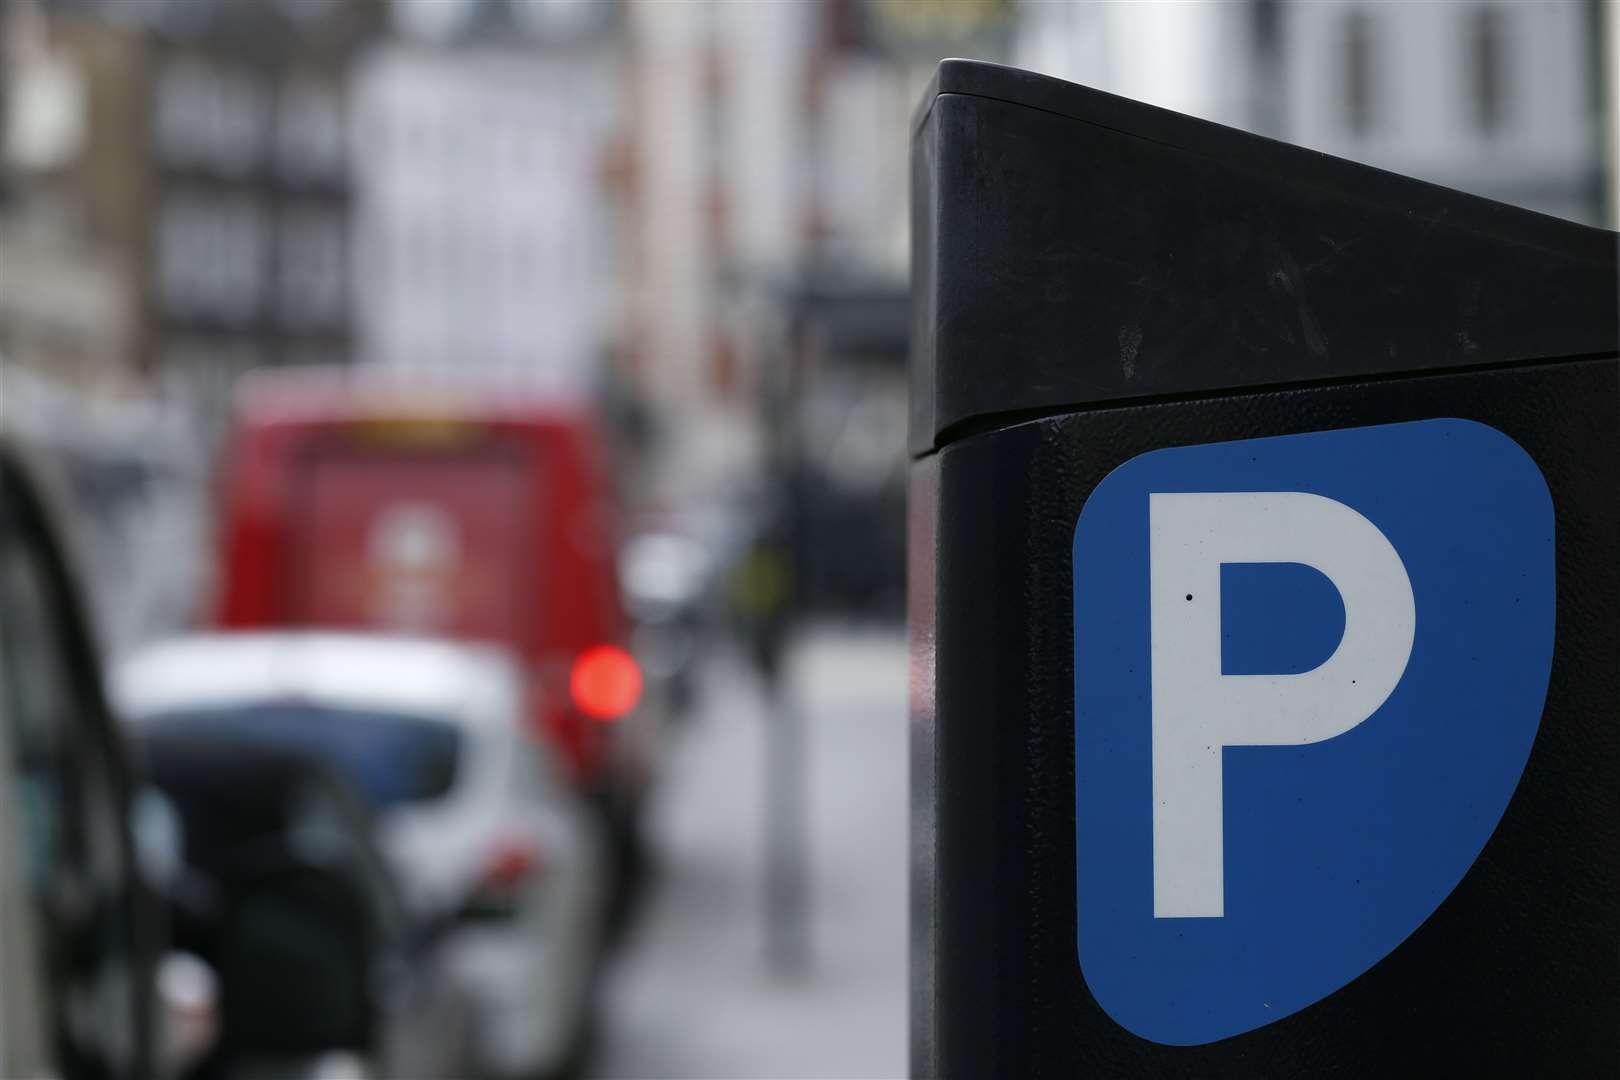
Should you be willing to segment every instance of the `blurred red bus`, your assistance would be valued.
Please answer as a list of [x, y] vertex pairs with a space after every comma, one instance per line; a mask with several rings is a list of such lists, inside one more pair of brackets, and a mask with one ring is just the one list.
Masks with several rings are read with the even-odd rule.
[[640, 783], [615, 749], [620, 722], [635, 705], [641, 676], [625, 648], [628, 631], [617, 580], [615, 524], [606, 463], [590, 407], [502, 387], [419, 382], [338, 369], [289, 369], [250, 376], [242, 386], [221, 497], [223, 514], [219, 623], [223, 628], [318, 627], [417, 633], [501, 643], [515, 650], [532, 674], [535, 727], [562, 747], [584, 789], [595, 794], [626, 796]]

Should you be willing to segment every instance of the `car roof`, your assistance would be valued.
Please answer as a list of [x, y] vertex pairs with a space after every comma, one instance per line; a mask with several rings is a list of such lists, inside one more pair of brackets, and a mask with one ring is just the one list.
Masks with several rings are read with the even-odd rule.
[[472, 378], [464, 371], [424, 371], [405, 378], [396, 373], [343, 366], [309, 365], [249, 371], [236, 385], [235, 408], [239, 421], [250, 424], [350, 422], [361, 419], [428, 417], [443, 419], [520, 422], [568, 429], [593, 425], [595, 414], [588, 399], [573, 387], [543, 386], [527, 380], [488, 375]]
[[339, 707], [429, 716], [470, 726], [511, 726], [522, 701], [520, 670], [510, 655], [499, 647], [446, 642], [432, 639], [348, 633], [296, 631], [202, 634], [172, 639], [135, 652], [113, 668], [110, 686], [115, 705], [134, 723], [161, 713], [293, 699]]

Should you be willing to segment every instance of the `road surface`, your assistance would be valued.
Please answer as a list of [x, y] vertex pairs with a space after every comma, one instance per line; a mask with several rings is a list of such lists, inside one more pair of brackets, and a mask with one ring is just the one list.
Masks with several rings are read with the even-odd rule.
[[785, 686], [805, 721], [806, 812], [809, 840], [809, 963], [798, 976], [774, 972], [766, 962], [763, 824], [766, 699], [756, 676], [733, 654], [721, 654], [706, 665], [703, 701], [694, 723], [672, 738], [667, 771], [651, 814], [659, 867], [650, 894], [606, 975], [592, 1075], [617, 1080], [768, 1078], [903, 1077], [906, 1073], [906, 857], [905, 648], [900, 630], [822, 630], [809, 633], [790, 651]]

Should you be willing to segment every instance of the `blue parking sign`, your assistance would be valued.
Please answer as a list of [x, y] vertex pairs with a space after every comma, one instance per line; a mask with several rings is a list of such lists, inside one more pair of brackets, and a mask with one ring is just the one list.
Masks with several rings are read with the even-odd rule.
[[1539, 468], [1515, 442], [1482, 423], [1443, 419], [1150, 451], [1123, 464], [1099, 485], [1084, 505], [1074, 536], [1077, 905], [1079, 968], [1094, 999], [1122, 1027], [1153, 1042], [1193, 1046], [1237, 1035], [1297, 1012], [1335, 992], [1399, 947], [1466, 876], [1506, 811], [1537, 736], [1549, 676], [1555, 628], [1553, 503]]

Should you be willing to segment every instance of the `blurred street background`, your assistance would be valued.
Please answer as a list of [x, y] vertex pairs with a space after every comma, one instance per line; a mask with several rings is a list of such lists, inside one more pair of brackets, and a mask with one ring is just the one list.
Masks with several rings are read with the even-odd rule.
[[[0, 402], [6, 437], [24, 443], [60, 511], [109, 668], [127, 667], [132, 722], [221, 707], [156, 673], [166, 641], [329, 629], [501, 645], [559, 759], [584, 846], [600, 832], [607, 925], [571, 983], [585, 1050], [567, 1064], [600, 1077], [897, 1077], [906, 1071], [907, 896], [905, 457], [910, 118], [940, 57], [961, 55], [1013, 64], [1585, 223], [1615, 223], [1614, 13], [1598, 0], [1083, 2], [932, 0], [718, 3], [641, 0], [6, 0], [0, 15]], [[518, 475], [458, 454], [487, 435], [505, 461], [546, 460], [520, 481], [572, 508], [547, 552], [578, 549], [579, 565], [529, 593], [535, 522], [507, 518]], [[575, 639], [525, 637], [524, 610], [556, 603], [544, 618], [580, 624]], [[526, 879], [535, 856], [504, 849], [480, 887]], [[245, 673], [231, 708], [262, 708]], [[293, 523], [285, 551], [269, 539], [277, 512]]]
[[893, 720], [905, 707], [903, 642], [888, 629], [874, 629], [812, 632], [799, 643], [788, 663], [788, 686], [805, 711], [814, 903], [804, 945], [814, 959], [802, 976], [785, 980], [760, 960], [767, 941], [755, 868], [764, 863], [756, 811], [765, 797], [757, 764], [764, 753], [759, 686], [733, 660], [714, 663], [703, 691], [712, 721], [681, 746], [653, 813], [661, 862], [660, 883], [609, 980], [603, 1010], [604, 1040], [595, 1073], [605, 1077], [827, 1077], [900, 1076], [906, 1074], [906, 798], [904, 732]]

